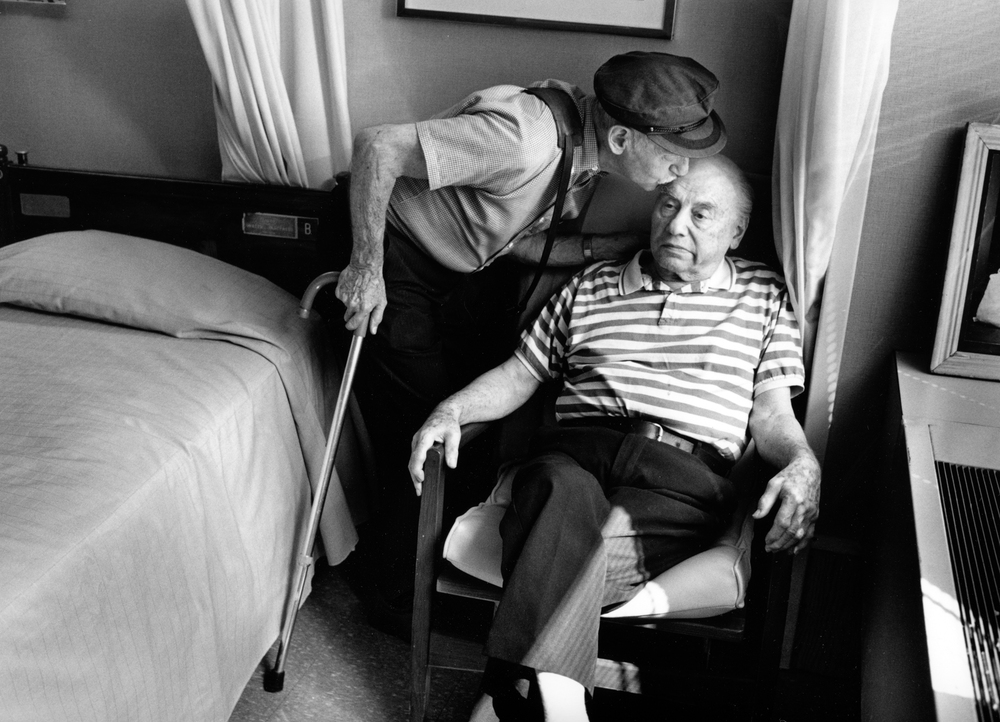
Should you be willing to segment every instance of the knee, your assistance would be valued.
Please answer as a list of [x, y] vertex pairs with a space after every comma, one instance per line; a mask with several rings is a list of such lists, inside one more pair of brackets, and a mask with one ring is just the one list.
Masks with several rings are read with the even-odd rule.
[[540, 504], [555, 503], [565, 508], [572, 508], [578, 506], [592, 506], [595, 500], [606, 503], [602, 487], [598, 481], [589, 473], [580, 468], [573, 460], [560, 454], [548, 454], [530, 460], [520, 469], [513, 480], [512, 497], [516, 504], [524, 506], [534, 506]]

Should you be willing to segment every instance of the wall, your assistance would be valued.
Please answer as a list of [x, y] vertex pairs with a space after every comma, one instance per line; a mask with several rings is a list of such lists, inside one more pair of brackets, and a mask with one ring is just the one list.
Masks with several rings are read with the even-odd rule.
[[[184, 0], [137, 3], [126, 0], [70, 0], [65, 7], [40, 7], [0, 3], [0, 141], [12, 150], [28, 149], [33, 164], [108, 171], [212, 179], [219, 177], [218, 147], [212, 105], [211, 82]], [[768, 173], [790, 0], [718, 0], [678, 3], [676, 39], [669, 41], [587, 33], [574, 33], [395, 17], [395, 0], [345, 0], [350, 108], [354, 129], [381, 122], [418, 120], [448, 106], [470, 90], [501, 82], [525, 83], [547, 77], [559, 77], [590, 89], [593, 71], [611, 55], [633, 49], [659, 50], [692, 56], [713, 70], [723, 83], [717, 106], [730, 131], [730, 155], [750, 171]]]
[[996, 0], [966, 0], [946, 6], [934, 0], [902, 0], [893, 33], [889, 81], [884, 94], [867, 207], [828, 452], [831, 461], [824, 484], [824, 516], [832, 516], [840, 534], [859, 535], [867, 484], [877, 483], [870, 472], [872, 454], [881, 440], [878, 432], [885, 403], [885, 372], [894, 349], [930, 351], [936, 326], [967, 121], [1000, 123], [1000, 54], [996, 42], [1000, 29]]
[[[731, 137], [725, 152], [749, 172], [769, 174], [782, 66], [791, 0], [710, 0], [706, 2], [677, 2], [674, 39], [666, 40], [396, 17], [396, 0], [345, 0], [350, 112], [355, 130], [378, 123], [420, 120], [448, 107], [471, 91], [499, 83], [523, 84], [552, 77], [575, 83], [591, 92], [593, 72], [612, 55], [633, 50], [654, 50], [693, 57], [718, 75], [721, 87], [716, 107]], [[626, 226], [635, 230], [647, 227], [652, 197], [621, 178], [609, 177], [603, 183], [587, 217], [589, 230]]]
[[676, 36], [670, 40], [567, 32], [395, 17], [396, 0], [345, 0], [345, 17], [348, 33], [349, 94], [352, 119], [356, 129], [380, 122], [395, 122], [420, 119], [449, 106], [472, 90], [503, 82], [523, 84], [551, 76], [579, 84], [590, 92], [594, 70], [612, 55], [631, 50], [655, 50], [693, 57], [719, 76], [721, 85], [717, 107], [731, 134], [729, 152], [736, 161], [754, 172], [770, 172], [775, 119], [790, 0], [717, 0], [677, 3]]
[[1000, 52], [996, 44], [1000, 26], [995, 0], [966, 0], [946, 5], [934, 0], [901, 0], [892, 37], [890, 72], [883, 99], [870, 186], [824, 474], [820, 533], [847, 541], [811, 552], [794, 658], [796, 668], [836, 675], [850, 674], [860, 661], [860, 641], [854, 632], [860, 624], [866, 558], [879, 551], [868, 544], [895, 526], [896, 519], [868, 518], [871, 501], [886, 483], [878, 471], [888, 439], [884, 429], [890, 363], [895, 350], [930, 351], [936, 326], [966, 126], [971, 121], [1000, 123]]
[[215, 180], [220, 172], [210, 77], [184, 0], [161, 0], [139, 3], [122, 0], [69, 0], [66, 7], [0, 3], [0, 142], [13, 151], [28, 150], [31, 164], [80, 169]]

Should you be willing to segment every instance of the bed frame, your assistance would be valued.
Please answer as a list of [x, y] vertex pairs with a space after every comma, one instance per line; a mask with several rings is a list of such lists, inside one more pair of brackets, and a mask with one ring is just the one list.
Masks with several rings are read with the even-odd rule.
[[5, 146], [0, 145], [0, 246], [47, 233], [72, 230], [99, 229], [162, 241], [199, 251], [268, 278], [292, 294], [300, 297], [310, 281], [321, 273], [342, 268], [348, 263], [350, 248], [350, 224], [346, 199], [347, 175], [339, 176], [337, 187], [332, 191], [240, 183], [198, 181], [90, 172], [30, 166], [22, 154], [12, 163]]

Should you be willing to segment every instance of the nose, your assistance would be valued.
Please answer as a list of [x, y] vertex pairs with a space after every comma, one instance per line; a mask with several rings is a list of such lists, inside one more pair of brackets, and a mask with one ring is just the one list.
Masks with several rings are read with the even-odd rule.
[[681, 156], [678, 156], [676, 160], [670, 166], [671, 171], [678, 177], [686, 175], [689, 170], [690, 165], [689, 158]]
[[690, 211], [686, 205], [680, 205], [669, 218], [667, 222], [667, 229], [671, 236], [681, 236], [686, 234], [690, 221]]

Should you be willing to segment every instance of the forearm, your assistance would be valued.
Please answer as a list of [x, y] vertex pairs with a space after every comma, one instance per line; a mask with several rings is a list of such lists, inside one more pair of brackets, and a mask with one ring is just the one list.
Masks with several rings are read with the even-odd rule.
[[[626, 259], [648, 245], [648, 239], [632, 233], [619, 233], [615, 234], [572, 234], [560, 235], [556, 237], [547, 265], [555, 267], [581, 265], [597, 261]], [[522, 262], [537, 265], [540, 261], [545, 241], [545, 234], [541, 233], [527, 237], [516, 243], [511, 253], [516, 258]]]
[[517, 358], [513, 356], [504, 363], [480, 376], [462, 390], [444, 400], [432, 412], [413, 438], [408, 468], [418, 496], [421, 492], [427, 451], [436, 443], [443, 443], [446, 463], [451, 469], [457, 466], [462, 424], [493, 420], [506, 416], [528, 400], [540, 384]]
[[750, 418], [750, 432], [763, 459], [779, 469], [777, 473], [769, 480], [753, 515], [758, 519], [767, 516], [780, 498], [780, 504], [774, 522], [765, 539], [765, 548], [771, 551], [800, 551], [808, 545], [813, 535], [819, 512], [821, 469], [792, 410], [788, 388], [778, 388], [763, 392], [756, 398]]
[[354, 143], [351, 170], [350, 206], [353, 233], [351, 263], [357, 267], [381, 271], [383, 258], [383, 241], [386, 214], [393, 189], [398, 178], [404, 175], [419, 177], [426, 175], [415, 129], [411, 126], [386, 125], [365, 129], [356, 136]]
[[502, 364], [480, 376], [464, 388], [441, 402], [431, 415], [444, 414], [460, 425], [503, 418], [524, 404], [538, 388], [540, 384], [530, 373], [521, 361], [513, 356]]
[[778, 413], [751, 422], [751, 434], [755, 441], [758, 452], [765, 461], [778, 468], [784, 468], [797, 461], [818, 465], [816, 458], [808, 443], [801, 426], [792, 413]]

